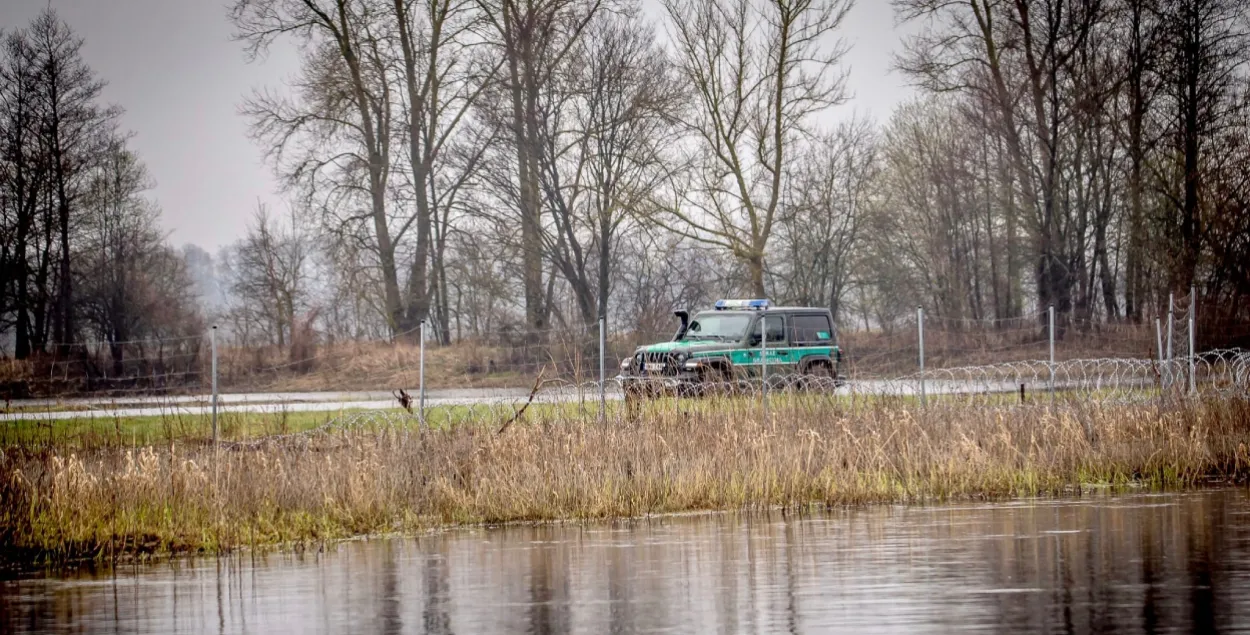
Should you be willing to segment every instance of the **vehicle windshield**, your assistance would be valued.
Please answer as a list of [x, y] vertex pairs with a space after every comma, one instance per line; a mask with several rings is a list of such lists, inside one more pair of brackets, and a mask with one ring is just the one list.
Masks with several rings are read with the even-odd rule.
[[741, 339], [752, 319], [752, 315], [714, 312], [707, 312], [696, 315], [680, 341], [736, 341]]

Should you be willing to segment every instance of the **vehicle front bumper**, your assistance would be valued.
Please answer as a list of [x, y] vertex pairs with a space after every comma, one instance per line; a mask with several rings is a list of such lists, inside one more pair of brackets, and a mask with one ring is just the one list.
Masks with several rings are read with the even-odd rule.
[[614, 379], [623, 386], [638, 385], [650, 385], [675, 387], [700, 382], [701, 378], [697, 371], [680, 370], [676, 375], [656, 374], [632, 374], [622, 373], [617, 375]]

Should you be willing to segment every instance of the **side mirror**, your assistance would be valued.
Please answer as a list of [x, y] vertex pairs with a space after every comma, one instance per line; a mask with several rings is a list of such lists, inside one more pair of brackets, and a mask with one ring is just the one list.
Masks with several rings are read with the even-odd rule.
[[750, 334], [748, 342], [752, 346], [756, 346], [760, 345], [761, 341], [761, 333], [755, 332]]

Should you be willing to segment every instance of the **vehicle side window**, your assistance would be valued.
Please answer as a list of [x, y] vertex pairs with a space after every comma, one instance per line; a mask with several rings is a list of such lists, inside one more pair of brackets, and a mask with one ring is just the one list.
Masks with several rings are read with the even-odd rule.
[[828, 344], [832, 342], [833, 330], [827, 315], [800, 315], [791, 317], [793, 328], [793, 344]]
[[[782, 344], [786, 341], [785, 332], [785, 324], [782, 316], [777, 315], [775, 316], [766, 316], [762, 318], [765, 322], [765, 331], [767, 334], [767, 340], [769, 344]], [[751, 342], [759, 342], [760, 323], [758, 320], [752, 327]]]

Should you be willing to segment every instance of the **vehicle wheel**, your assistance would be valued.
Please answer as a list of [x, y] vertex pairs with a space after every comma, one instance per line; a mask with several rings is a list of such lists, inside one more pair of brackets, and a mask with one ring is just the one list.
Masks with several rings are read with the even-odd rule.
[[711, 367], [702, 372], [700, 381], [701, 387], [701, 392], [706, 395], [715, 395], [722, 396], [730, 394], [732, 387], [732, 377], [729, 371], [721, 367]]
[[831, 388], [835, 388], [840, 385], [837, 375], [831, 364], [822, 361], [812, 363], [805, 371], [804, 376], [808, 390], [828, 390]]

